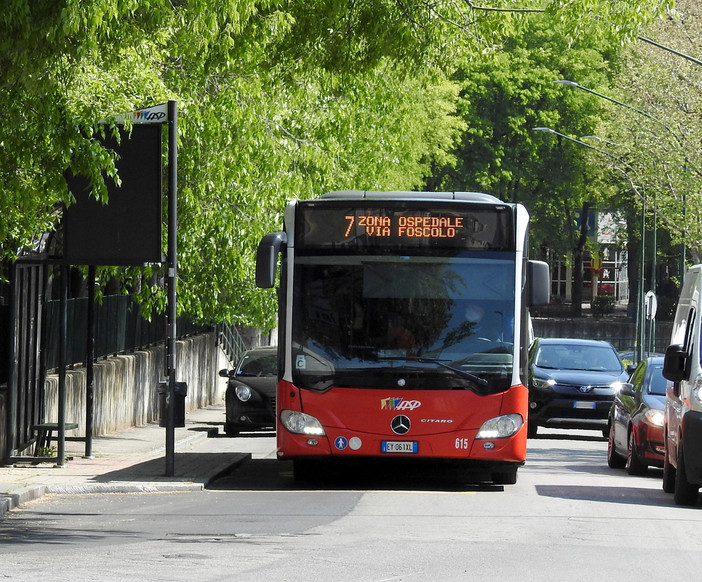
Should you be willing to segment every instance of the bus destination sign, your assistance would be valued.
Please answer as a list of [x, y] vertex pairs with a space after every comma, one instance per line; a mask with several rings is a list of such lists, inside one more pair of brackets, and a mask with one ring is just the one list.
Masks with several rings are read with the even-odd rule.
[[455, 238], [464, 228], [464, 217], [452, 216], [398, 216], [395, 225], [389, 216], [364, 215], [349, 214], [344, 217], [348, 222], [345, 234], [345, 238], [354, 235], [359, 228], [362, 233], [369, 237], [381, 237], [440, 238]]
[[299, 205], [296, 231], [296, 247], [305, 249], [400, 248], [439, 248], [461, 250], [509, 250], [513, 243], [511, 214], [506, 206], [458, 207], [436, 208], [432, 209], [388, 206], [350, 208], [346, 206]]

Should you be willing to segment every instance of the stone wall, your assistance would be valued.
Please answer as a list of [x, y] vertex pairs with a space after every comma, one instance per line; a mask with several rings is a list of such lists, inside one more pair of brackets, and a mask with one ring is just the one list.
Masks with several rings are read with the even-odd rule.
[[[165, 349], [162, 345], [147, 350], [111, 357], [96, 363], [94, 367], [94, 413], [93, 436], [102, 436], [151, 422], [157, 422], [159, 418], [158, 397], [158, 383], [164, 381]], [[177, 382], [186, 382], [188, 390], [185, 402], [186, 411], [204, 407], [221, 402], [227, 380], [218, 376], [219, 369], [230, 367], [218, 346], [213, 332], [182, 339], [177, 342], [176, 377]], [[84, 368], [66, 372], [66, 421], [79, 424], [78, 430], [69, 432], [67, 436], [85, 436], [85, 391], [86, 372]], [[56, 422], [58, 414], [58, 376], [54, 374], [47, 377], [45, 401], [47, 422]]]

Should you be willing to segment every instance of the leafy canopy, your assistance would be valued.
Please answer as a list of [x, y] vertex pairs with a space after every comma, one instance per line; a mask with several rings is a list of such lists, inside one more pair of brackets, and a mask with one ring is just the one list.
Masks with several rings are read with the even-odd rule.
[[[348, 188], [402, 189], [419, 188], [432, 167], [452, 164], [452, 151], [465, 125], [456, 113], [460, 83], [452, 76], [456, 69], [502, 51], [502, 44], [532, 16], [514, 9], [515, 2], [400, 2], [388, 0], [6, 0], [0, 18], [0, 251], [6, 261], [58, 224], [61, 205], [72, 202], [63, 175], [67, 167], [88, 177], [96, 197], [106, 200], [105, 177], [115, 180], [113, 154], [100, 146], [100, 118], [173, 99], [179, 104], [179, 308], [204, 321], [222, 320], [248, 325], [271, 326], [274, 312], [272, 295], [253, 288], [253, 255], [262, 233], [280, 228], [285, 200], [316, 196], [326, 190]], [[519, 8], [544, 10], [562, 23], [571, 40], [587, 34], [620, 40], [628, 37], [666, 1], [650, 2], [644, 10], [635, 0], [522, 1]], [[163, 296], [149, 270], [123, 272], [145, 305], [163, 303]]]

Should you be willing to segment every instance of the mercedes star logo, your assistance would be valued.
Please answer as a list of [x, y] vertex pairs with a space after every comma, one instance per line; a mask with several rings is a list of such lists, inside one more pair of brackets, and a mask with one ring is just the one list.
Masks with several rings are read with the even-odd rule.
[[409, 432], [411, 426], [411, 422], [408, 416], [400, 415], [393, 418], [391, 422], [391, 428], [395, 434], [403, 435]]

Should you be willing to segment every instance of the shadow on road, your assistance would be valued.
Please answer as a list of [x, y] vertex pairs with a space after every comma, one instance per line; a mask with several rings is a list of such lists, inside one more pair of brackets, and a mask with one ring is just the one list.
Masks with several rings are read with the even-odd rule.
[[644, 506], [669, 507], [673, 506], [673, 497], [664, 493], [662, 489], [658, 491], [647, 488], [585, 485], [537, 485], [536, 490], [540, 496], [581, 501], [591, 501], [631, 505]]
[[476, 491], [487, 492], [504, 490], [504, 486], [496, 486], [489, 483], [477, 483], [474, 476], [459, 468], [438, 463], [409, 462], [381, 463], [359, 461], [347, 466], [322, 466], [317, 478], [307, 481], [299, 481], [294, 478], [292, 461], [288, 462], [271, 459], [255, 459], [242, 464], [230, 473], [219, 478], [208, 485], [208, 489], [218, 490], [291, 491], [311, 490], [380, 491], [388, 490], [399, 491]]

